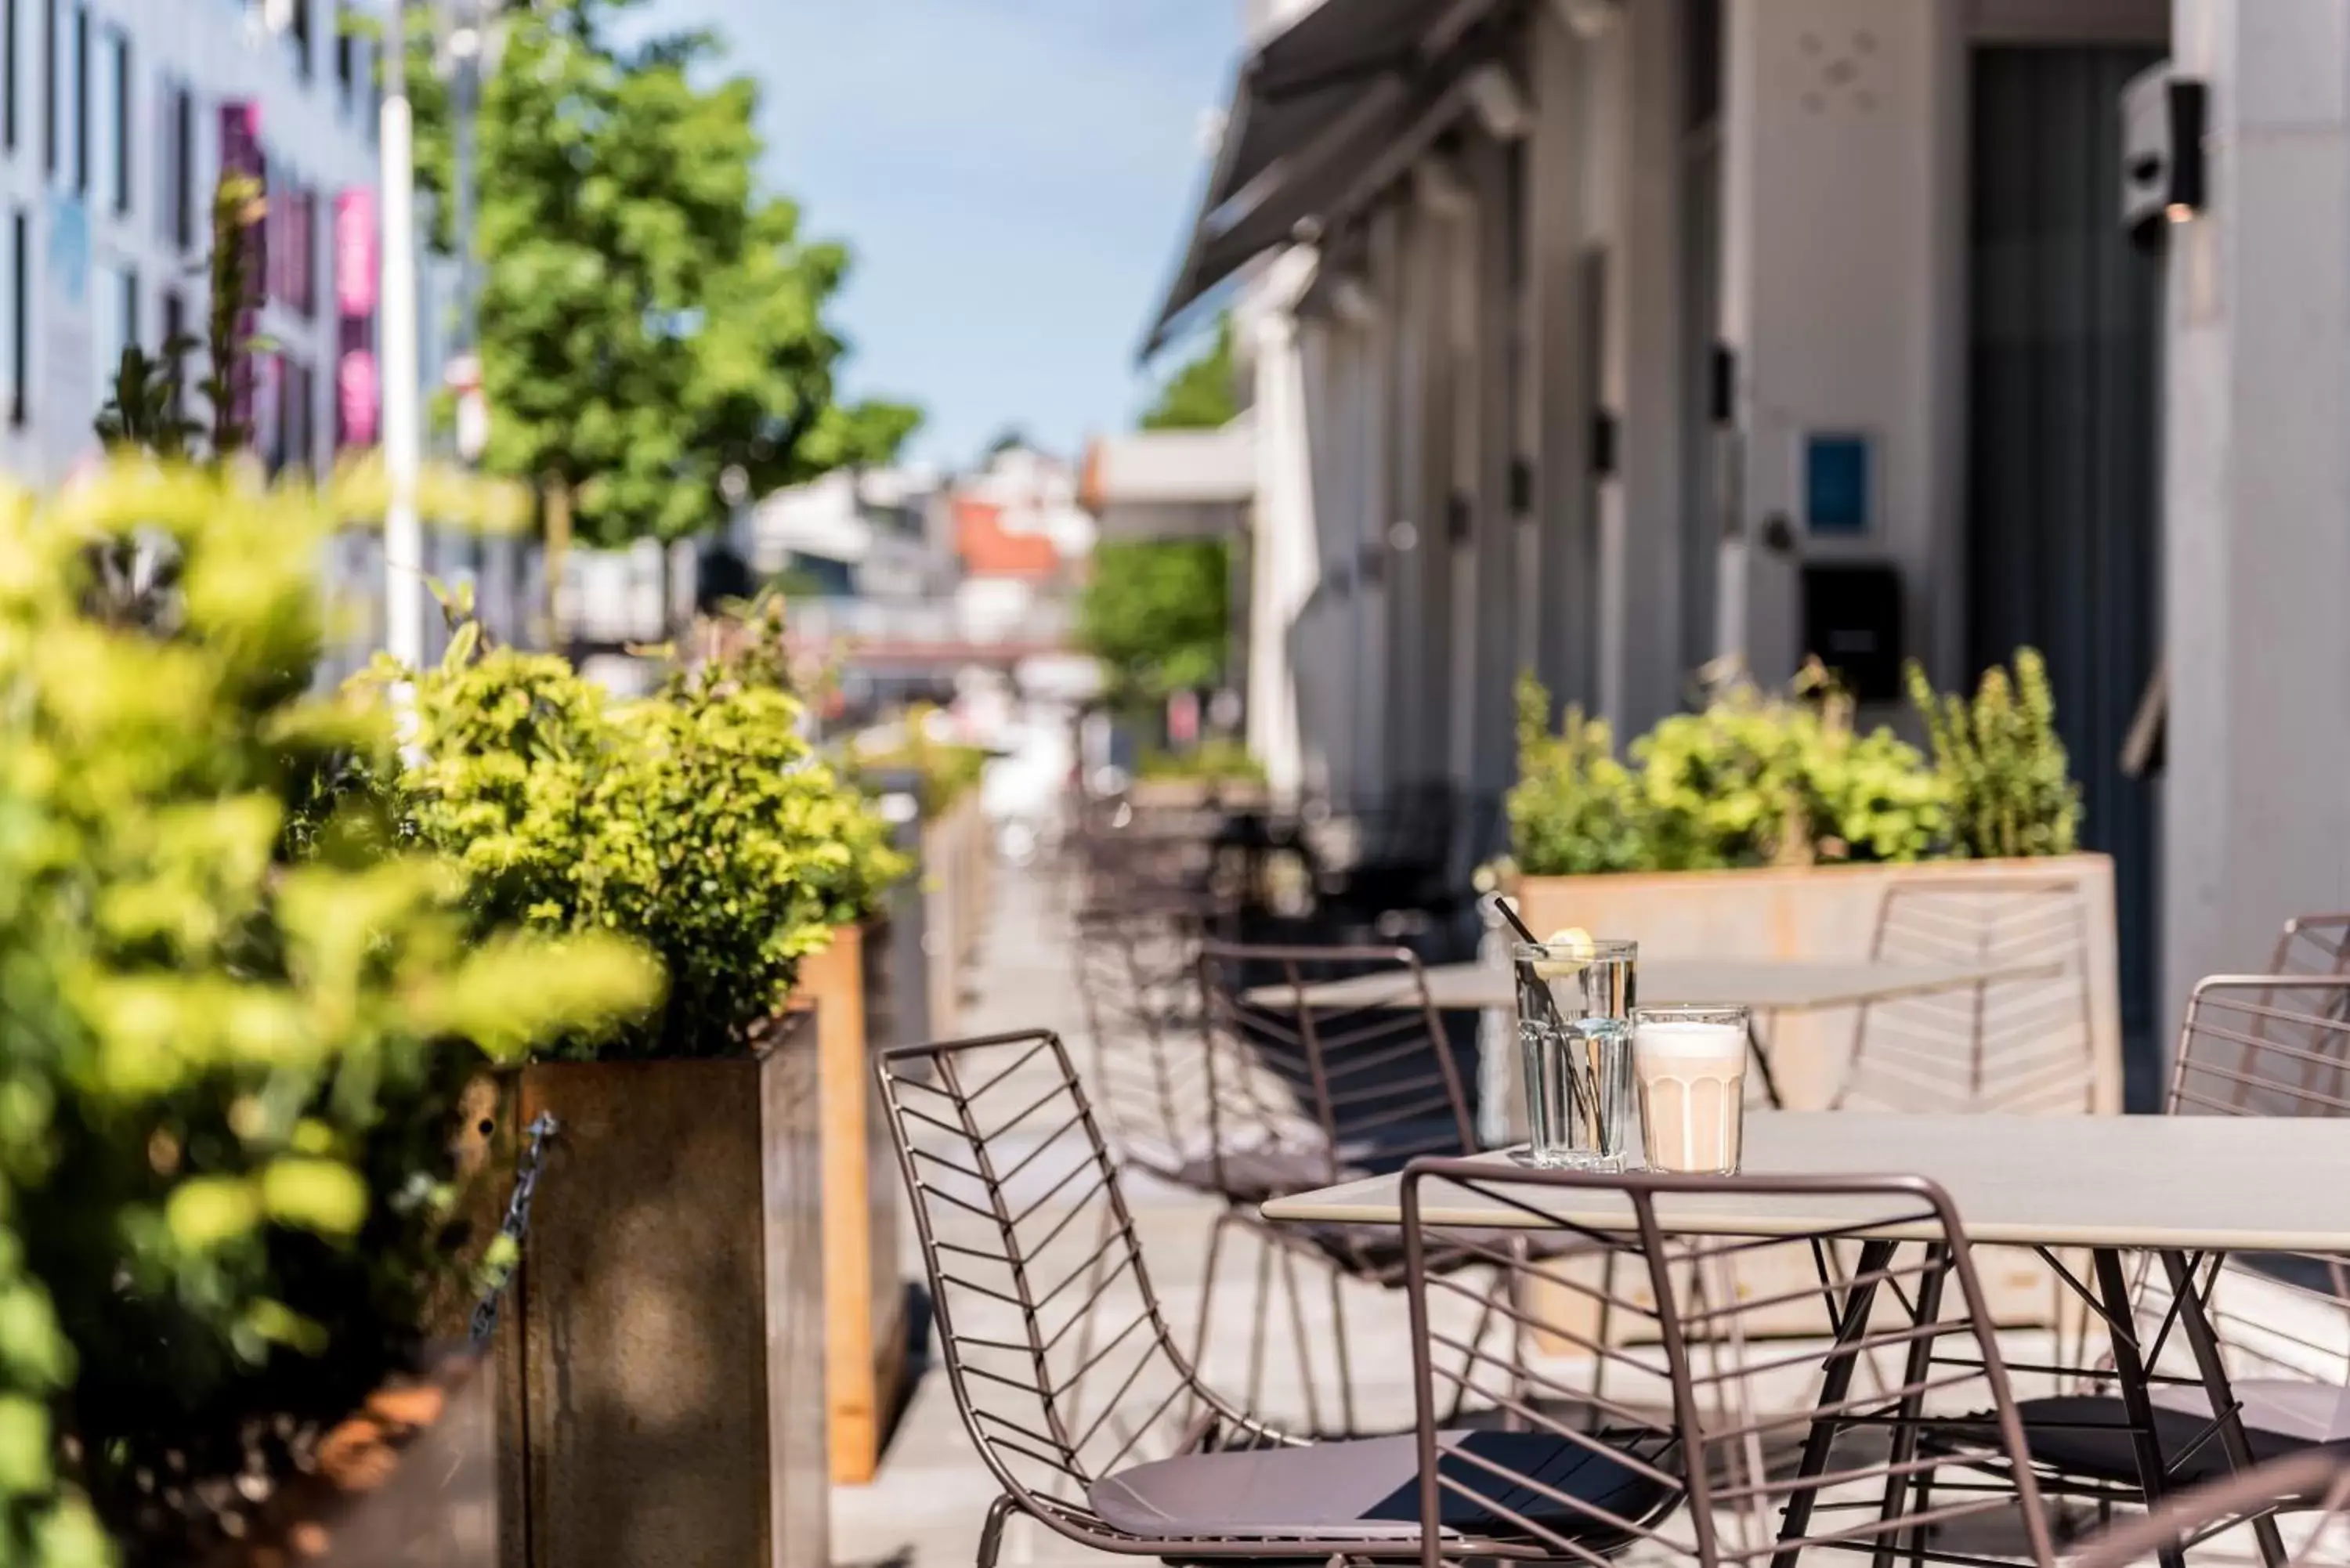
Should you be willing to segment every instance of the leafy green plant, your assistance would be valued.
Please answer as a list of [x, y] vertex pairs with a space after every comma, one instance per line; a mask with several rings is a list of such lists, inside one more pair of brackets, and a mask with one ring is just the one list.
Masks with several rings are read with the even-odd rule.
[[900, 722], [901, 739], [893, 748], [853, 748], [852, 770], [860, 775], [889, 772], [911, 773], [919, 783], [920, 809], [925, 819], [933, 820], [944, 815], [981, 784], [990, 754], [984, 748], [933, 739], [929, 732], [931, 717], [939, 711], [932, 704], [919, 702], [909, 707]]
[[743, 639], [642, 701], [619, 701], [557, 657], [483, 646], [477, 626], [461, 628], [438, 667], [413, 674], [382, 664], [365, 681], [378, 694], [408, 683], [414, 706], [408, 760], [386, 786], [407, 829], [463, 869], [475, 920], [547, 932], [609, 930], [632, 937], [659, 957], [670, 981], [665, 1006], [635, 1027], [566, 1039], [543, 1054], [574, 1057], [688, 1057], [735, 1053], [785, 999], [800, 958], [826, 946], [835, 927], [866, 917], [906, 865], [887, 842], [887, 826], [816, 754], [802, 732], [802, 703], [779, 683], [779, 653], [760, 639]]
[[1643, 853], [1635, 780], [1615, 755], [1612, 732], [1606, 722], [1587, 720], [1579, 709], [1570, 707], [1555, 734], [1549, 723], [1550, 694], [1533, 675], [1523, 675], [1516, 688], [1519, 780], [1504, 800], [1518, 868], [1533, 875], [1578, 875], [1638, 869]]
[[1912, 702], [1927, 723], [1939, 775], [1950, 802], [1953, 825], [1951, 853], [1975, 858], [2070, 854], [2075, 848], [2081, 809], [2080, 791], [2069, 777], [2067, 754], [2054, 725], [2054, 700], [2043, 660], [2035, 649], [2022, 647], [2015, 653], [2013, 677], [2000, 665], [1984, 671], [1971, 702], [1958, 694], [1936, 695], [1914, 661], [1905, 670]]
[[1146, 750], [1139, 758], [1135, 775], [1142, 781], [1201, 781], [1225, 783], [1263, 784], [1265, 776], [1262, 763], [1248, 752], [1243, 743], [1227, 737], [1211, 736], [1186, 751]]
[[1764, 693], [1742, 681], [1719, 690], [1701, 711], [1669, 716], [1631, 746], [1631, 767], [1617, 763], [1607, 727], [1571, 711], [1557, 734], [1548, 730], [1548, 694], [1529, 677], [1519, 690], [1519, 781], [1506, 801], [1516, 865], [1527, 875], [1571, 875], [1636, 870], [1687, 870], [1848, 861], [1909, 861], [1945, 852], [1951, 830], [1948, 785], [1918, 751], [1884, 728], [1856, 732], [1850, 702], [1812, 669], [1789, 696]]
[[[124, 459], [51, 502], [0, 496], [0, 1561], [51, 1567], [187, 1561], [240, 1474], [265, 1482], [306, 1431], [339, 1416], [409, 1353], [448, 1207], [448, 1109], [483, 1048], [505, 1054], [644, 1009], [659, 978], [637, 950], [603, 932], [551, 940], [465, 920], [451, 868], [404, 846], [366, 799], [321, 792], [320, 782], [352, 765], [390, 766], [392, 735], [379, 720], [305, 696], [321, 628], [312, 563], [331, 519], [311, 496], [263, 490], [240, 474]], [[91, 616], [91, 575], [111, 544], [143, 531], [167, 539], [182, 568], [172, 628]]]

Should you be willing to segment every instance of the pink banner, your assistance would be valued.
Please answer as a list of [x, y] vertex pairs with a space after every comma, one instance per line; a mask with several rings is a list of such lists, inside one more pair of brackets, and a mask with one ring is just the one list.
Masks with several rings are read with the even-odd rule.
[[370, 317], [377, 309], [380, 275], [380, 244], [375, 192], [365, 187], [345, 190], [337, 195], [335, 211], [336, 284], [338, 314], [346, 317]]
[[380, 379], [373, 351], [366, 348], [345, 350], [338, 369], [338, 401], [340, 443], [346, 447], [364, 447], [376, 443], [380, 405]]

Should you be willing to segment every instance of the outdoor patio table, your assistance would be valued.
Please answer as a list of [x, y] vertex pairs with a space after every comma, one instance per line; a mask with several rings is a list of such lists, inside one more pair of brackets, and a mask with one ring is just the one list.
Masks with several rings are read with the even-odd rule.
[[[2031, 961], [1989, 965], [1852, 961], [1707, 959], [1643, 959], [1638, 968], [1638, 986], [1643, 1002], [1700, 1005], [1743, 1005], [1752, 1010], [1754, 1055], [1771, 1105], [1783, 1106], [1761, 1020], [1786, 1012], [1807, 1012], [1888, 1002], [2054, 972], [2049, 965]], [[1423, 971], [1431, 1003], [1438, 1011], [1499, 1011], [1514, 1006], [1513, 978], [1508, 966], [1485, 961], [1430, 966]], [[1365, 976], [1302, 987], [1304, 1005], [1333, 1008], [1417, 1005], [1417, 999], [1395, 987], [1392, 976]], [[1252, 988], [1242, 999], [1255, 1007], [1298, 1003], [1289, 987], [1276, 983]]]
[[[2178, 1297], [2178, 1323], [2202, 1378], [2227, 1453], [2237, 1469], [2250, 1468], [2251, 1450], [2195, 1277], [2218, 1254], [2272, 1251], [2350, 1252], [2350, 1144], [2339, 1123], [2318, 1118], [2199, 1116], [2035, 1116], [1753, 1112], [1747, 1118], [1744, 1167], [1749, 1173], [1873, 1176], [1916, 1173], [1938, 1183], [1954, 1199], [1970, 1242], [2032, 1247], [2085, 1299], [2111, 1332], [2114, 1376], [2131, 1426], [2141, 1489], [2150, 1504], [2166, 1490], [2148, 1384], [2122, 1254], [2137, 1250], [2156, 1255]], [[1864, 1218], [1849, 1199], [1780, 1195], [1745, 1199], [1734, 1191], [1659, 1199], [1657, 1220], [1668, 1235], [1795, 1236], [1841, 1228]], [[1392, 1174], [1273, 1200], [1262, 1211], [1274, 1221], [1400, 1225], [1399, 1179]], [[1630, 1206], [1615, 1192], [1512, 1189], [1562, 1225], [1605, 1231], [1630, 1230]], [[1464, 1189], [1432, 1183], [1422, 1189], [1425, 1220], [1448, 1227], [1526, 1228], [1527, 1213], [1479, 1200]], [[1864, 1245], [1857, 1278], [1880, 1271], [1896, 1245], [1923, 1233], [1856, 1230]], [[1820, 1406], [1826, 1409], [1846, 1397], [1857, 1358], [1829, 1350]], [[1814, 1424], [1801, 1473], [1820, 1474], [1837, 1424], [1825, 1417]], [[2281, 1566], [2285, 1559], [2272, 1521], [2256, 1527], [2264, 1561]], [[2095, 1265], [2085, 1282], [2055, 1257], [2056, 1249], [2088, 1251]], [[1801, 1535], [1810, 1507], [1798, 1494], [1782, 1537]], [[1846, 1313], [1847, 1336], [1866, 1327], [1866, 1302]], [[1482, 1157], [1506, 1169], [1508, 1155]]]

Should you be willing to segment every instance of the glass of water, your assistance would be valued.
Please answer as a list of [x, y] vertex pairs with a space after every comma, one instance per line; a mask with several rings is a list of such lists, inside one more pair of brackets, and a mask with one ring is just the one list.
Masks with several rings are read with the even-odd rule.
[[1581, 939], [1514, 946], [1513, 955], [1518, 997], [1517, 1015], [1530, 1136], [1529, 1162], [1539, 1167], [1614, 1172], [1625, 1169], [1634, 1114], [1630, 1014], [1634, 1002], [1637, 943]]

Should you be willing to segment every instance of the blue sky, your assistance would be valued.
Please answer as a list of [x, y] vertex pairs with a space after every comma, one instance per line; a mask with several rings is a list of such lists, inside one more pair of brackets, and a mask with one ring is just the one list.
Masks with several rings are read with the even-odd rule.
[[1128, 425], [1149, 391], [1133, 368], [1133, 352], [1171, 268], [1203, 171], [1202, 119], [1225, 96], [1240, 35], [1239, 0], [660, 0], [650, 10], [660, 25], [715, 25], [731, 42], [734, 66], [763, 82], [770, 183], [800, 202], [808, 233], [847, 241], [858, 259], [835, 316], [857, 348], [844, 379], [849, 394], [898, 396], [923, 405], [930, 416], [912, 454], [950, 463], [966, 462], [1007, 425], [1071, 456], [1087, 434]]

